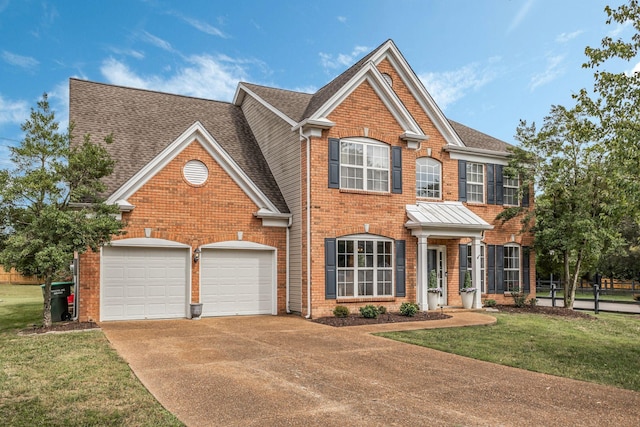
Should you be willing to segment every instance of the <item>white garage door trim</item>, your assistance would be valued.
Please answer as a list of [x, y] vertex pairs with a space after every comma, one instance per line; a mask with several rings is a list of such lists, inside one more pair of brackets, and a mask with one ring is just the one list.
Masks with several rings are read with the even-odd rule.
[[[162, 239], [142, 238], [116, 240], [110, 245], [101, 249], [100, 278], [100, 321], [178, 318], [187, 317], [191, 291], [190, 246], [177, 242]], [[145, 282], [155, 275], [152, 268], [154, 263], [163, 267], [158, 279], [165, 278], [167, 274], [173, 275], [173, 286], [165, 280], [159, 280], [161, 286], [155, 288], [157, 297], [153, 298], [153, 288], [149, 288]], [[124, 292], [137, 290], [124, 287], [121, 281], [130, 280], [129, 275], [138, 276], [140, 286], [137, 291], [142, 294], [136, 301], [134, 295], [128, 301]], [[113, 267], [111, 256], [124, 257], [117, 262], [125, 268], [112, 275], [107, 271]], [[177, 301], [167, 304], [158, 297], [167, 295]], [[130, 271], [131, 266], [137, 269]]]
[[[202, 252], [200, 264], [200, 300], [203, 304], [203, 316], [222, 316], [268, 314], [277, 315], [277, 248], [251, 242], [241, 241], [228, 241], [215, 243], [201, 246]], [[242, 294], [235, 294], [216, 287], [225, 272], [221, 267], [227, 267], [227, 273], [241, 270], [243, 262], [261, 259], [270, 263], [270, 270], [253, 271], [258, 275], [255, 284], [252, 280], [242, 283], [241, 278], [234, 281], [234, 285], [244, 285], [244, 289], [250, 291], [244, 295], [260, 295], [260, 283], [269, 288], [270, 294], [270, 301], [242, 298]], [[215, 269], [217, 274], [209, 275], [204, 270], [210, 268]], [[215, 298], [215, 301], [207, 301], [208, 297]], [[225, 265], [215, 263], [224, 260]], [[226, 302], [220, 298], [227, 298]], [[247, 263], [247, 267], [253, 266]], [[249, 270], [247, 274], [253, 274]]]

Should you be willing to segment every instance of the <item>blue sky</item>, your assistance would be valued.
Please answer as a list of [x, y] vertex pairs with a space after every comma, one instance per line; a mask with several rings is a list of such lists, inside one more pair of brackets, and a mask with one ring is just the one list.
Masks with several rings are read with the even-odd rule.
[[[70, 77], [212, 99], [231, 101], [239, 80], [309, 93], [317, 90], [378, 45], [391, 37], [447, 117], [511, 143], [520, 118], [540, 123], [552, 104], [570, 104], [572, 93], [592, 85], [592, 71], [582, 69], [585, 46], [598, 46], [603, 35], [629, 35], [630, 27], [605, 24], [604, 0], [387, 0], [259, 1], [71, 0], [0, 0], [0, 167], [6, 167], [7, 147], [21, 139], [20, 126], [43, 92], [47, 92], [61, 122], [66, 126], [68, 113], [68, 81]], [[631, 70], [636, 64], [618, 64], [619, 70]]]

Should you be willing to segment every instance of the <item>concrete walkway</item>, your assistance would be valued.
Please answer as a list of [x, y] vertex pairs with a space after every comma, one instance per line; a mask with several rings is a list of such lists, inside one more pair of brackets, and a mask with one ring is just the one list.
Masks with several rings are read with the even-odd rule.
[[479, 312], [456, 312], [449, 320], [338, 328], [321, 325], [293, 316], [268, 316], [212, 318], [197, 321], [183, 320], [112, 322], [101, 325], [108, 339], [129, 364], [141, 381], [164, 406], [189, 426], [381, 426], [524, 425], [640, 426], [640, 393], [550, 376], [492, 364], [373, 336], [373, 331], [488, 324], [494, 321], [493, 317]]

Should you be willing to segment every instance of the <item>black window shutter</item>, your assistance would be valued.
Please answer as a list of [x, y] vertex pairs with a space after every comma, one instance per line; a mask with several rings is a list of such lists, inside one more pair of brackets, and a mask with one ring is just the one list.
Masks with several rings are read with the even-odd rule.
[[496, 252], [495, 256], [496, 260], [496, 293], [504, 293], [505, 289], [504, 284], [504, 246], [496, 245]]
[[396, 285], [396, 297], [406, 297], [406, 244], [405, 240], [395, 240], [396, 258], [396, 269], [395, 273]]
[[530, 291], [530, 280], [529, 276], [530, 270], [530, 248], [525, 245], [522, 249], [522, 270], [523, 292], [528, 294]]
[[466, 161], [462, 160], [459, 160], [458, 163], [459, 184], [458, 188], [459, 192], [459, 201], [465, 202], [467, 201], [466, 188]]
[[336, 265], [337, 261], [336, 238], [325, 238], [325, 299], [336, 299], [337, 291], [337, 274]]
[[333, 138], [329, 138], [329, 145], [328, 168], [328, 188], [340, 188], [340, 140]]
[[464, 280], [468, 267], [467, 263], [468, 259], [467, 260], [468, 254], [468, 246], [465, 244], [459, 244], [459, 289], [462, 289], [464, 285]]
[[402, 148], [395, 146], [391, 147], [392, 161], [392, 193], [398, 194], [402, 194]]
[[496, 267], [495, 269], [496, 263], [496, 254], [495, 256], [496, 249], [496, 245], [487, 245], [487, 262], [488, 284], [488, 294], [496, 294]]
[[495, 165], [491, 164], [486, 164], [487, 176], [487, 204], [495, 204]]
[[504, 192], [503, 183], [503, 165], [495, 165], [495, 181], [496, 203], [498, 205], [504, 205], [503, 196]]
[[525, 185], [523, 190], [522, 199], [522, 206], [525, 207], [529, 207], [529, 189], [528, 185]]

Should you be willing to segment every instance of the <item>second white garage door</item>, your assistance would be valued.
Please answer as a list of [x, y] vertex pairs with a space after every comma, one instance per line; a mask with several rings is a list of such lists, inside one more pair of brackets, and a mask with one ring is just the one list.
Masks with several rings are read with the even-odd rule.
[[201, 263], [201, 288], [202, 316], [252, 315], [257, 314], [275, 314], [275, 250], [211, 249], [203, 249]]

